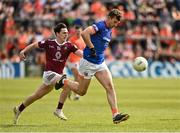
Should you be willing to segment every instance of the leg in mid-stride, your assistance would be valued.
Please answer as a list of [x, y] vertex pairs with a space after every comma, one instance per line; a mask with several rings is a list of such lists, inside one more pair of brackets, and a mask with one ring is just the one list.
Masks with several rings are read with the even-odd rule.
[[[111, 76], [110, 72], [105, 63], [98, 65], [89, 64], [91, 66], [88, 66], [88, 61], [82, 60], [87, 63], [83, 63], [81, 64], [86, 64], [86, 66], [80, 65], [80, 69], [81, 67], [85, 67], [79, 70], [81, 70], [80, 74], [81, 80], [78, 81], [80, 82], [76, 82], [68, 79], [64, 79], [60, 82], [63, 84], [65, 84], [65, 86], [69, 88], [73, 91], [81, 96], [85, 95], [87, 92], [87, 90], [91, 81], [92, 76], [93, 76], [94, 74], [97, 79], [102, 85], [105, 88], [108, 102], [110, 106], [112, 113], [113, 118], [113, 123], [115, 123], [116, 124], [126, 120], [130, 117], [129, 116], [128, 114], [124, 114], [120, 113], [119, 112], [117, 105], [117, 101], [116, 94], [112, 80], [112, 76]], [[86, 69], [87, 67], [89, 71], [91, 67], [92, 69], [93, 67], [98, 68], [95, 72], [93, 68], [88, 74]], [[82, 74], [85, 73], [85, 75]]]
[[107, 68], [101, 71], [96, 72], [95, 76], [97, 79], [102, 85], [105, 89], [106, 91], [107, 99], [111, 109], [113, 118], [113, 123], [116, 124], [126, 120], [130, 117], [129, 116], [128, 114], [119, 113], [117, 105], [116, 90], [115, 92], [114, 86], [112, 81], [112, 77], [110, 72], [108, 68], [106, 67], [104, 68]]
[[58, 119], [63, 120], [67, 120], [67, 118], [64, 114], [62, 109], [64, 105], [65, 101], [67, 98], [69, 94], [70, 90], [70, 89], [64, 87], [66, 86], [64, 86], [59, 98], [59, 100], [56, 110], [55, 109], [54, 114]]
[[[43, 82], [33, 94], [29, 96], [19, 105], [14, 107], [13, 110], [14, 114], [14, 118], [13, 123], [16, 124], [17, 124], [21, 113], [23, 112], [25, 108], [32, 104], [34, 102], [40, 99], [44, 96], [46, 95], [53, 90], [53, 88], [57, 81], [61, 80], [63, 78], [67, 76], [63, 75], [60, 75], [54, 72], [50, 71], [46, 72], [44, 72], [43, 77]], [[68, 94], [69, 93], [67, 89], [65, 89], [62, 93], [62, 99], [61, 97], [60, 102], [64, 103], [64, 101], [65, 101]], [[63, 119], [67, 119], [63, 113], [61, 107], [61, 112], [60, 110], [57, 114], [64, 117], [63, 118]], [[60, 105], [59, 106], [60, 108]]]
[[12, 123], [17, 124], [18, 122], [18, 118], [19, 120], [20, 115], [24, 109], [30, 105], [37, 100], [41, 98], [45, 95], [49, 93], [53, 88], [54, 87], [50, 85], [46, 85], [43, 83], [33, 94], [26, 98], [24, 102], [18, 106], [16, 106], [13, 108], [14, 116], [14, 122]]

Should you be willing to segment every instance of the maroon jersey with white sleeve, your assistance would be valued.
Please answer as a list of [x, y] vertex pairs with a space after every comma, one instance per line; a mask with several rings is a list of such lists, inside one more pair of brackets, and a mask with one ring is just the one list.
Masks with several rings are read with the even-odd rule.
[[63, 44], [59, 44], [56, 39], [54, 40], [46, 40], [38, 42], [39, 47], [45, 49], [46, 53], [46, 60], [45, 71], [53, 71], [57, 73], [61, 74], [63, 73], [63, 69], [64, 69], [66, 61], [71, 52], [75, 52], [77, 49], [74, 45], [69, 42], [64, 42]]

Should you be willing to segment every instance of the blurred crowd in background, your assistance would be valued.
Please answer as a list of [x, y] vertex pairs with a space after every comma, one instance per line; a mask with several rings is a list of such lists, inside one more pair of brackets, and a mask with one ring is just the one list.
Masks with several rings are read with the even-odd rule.
[[[0, 59], [1, 61], [9, 59], [12, 62], [19, 62], [20, 60], [18, 56], [19, 51], [26, 47], [29, 44], [35, 41], [39, 41], [53, 37], [52, 27], [59, 22], [63, 22], [67, 24], [70, 35], [74, 34], [76, 24], [84, 28], [105, 18], [109, 10], [116, 8], [124, 12], [122, 20], [118, 27], [112, 31], [112, 40], [109, 48], [106, 52], [106, 58], [109, 60], [132, 60], [138, 56], [143, 56], [151, 60], [157, 60], [174, 62], [175, 61], [180, 61], [180, 0], [0, 0]], [[31, 60], [35, 63], [41, 63], [44, 57], [42, 50], [32, 51], [33, 55]]]

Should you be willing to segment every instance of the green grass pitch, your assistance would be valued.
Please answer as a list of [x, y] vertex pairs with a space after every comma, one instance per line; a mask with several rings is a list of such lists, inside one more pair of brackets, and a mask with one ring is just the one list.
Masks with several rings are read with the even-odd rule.
[[180, 131], [180, 79], [143, 79], [139, 78], [135, 79], [127, 79], [117, 78], [113, 79], [116, 89], [119, 109], [123, 112], [130, 114], [130, 119], [126, 121], [116, 125], [112, 123], [112, 118], [110, 109], [106, 97], [105, 91], [98, 82], [94, 78], [86, 95], [82, 97], [79, 101], [73, 101], [67, 100], [64, 106], [64, 114], [68, 117], [68, 121], [62, 121], [57, 119], [53, 114], [53, 112], [56, 108], [60, 92], [54, 90], [50, 93], [27, 108], [21, 115], [18, 125], [12, 125], [13, 114], [12, 110], [14, 106], [19, 104], [39, 86], [42, 81], [40, 78], [26, 78], [24, 79], [9, 79], [11, 80], [0, 79], [0, 132], [176, 132]]

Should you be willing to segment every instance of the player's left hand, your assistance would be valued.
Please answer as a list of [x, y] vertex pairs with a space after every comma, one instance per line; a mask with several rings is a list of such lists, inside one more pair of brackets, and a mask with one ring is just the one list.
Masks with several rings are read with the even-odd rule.
[[90, 51], [91, 51], [90, 56], [92, 57], [96, 57], [96, 53], [95, 48], [91, 48]]

